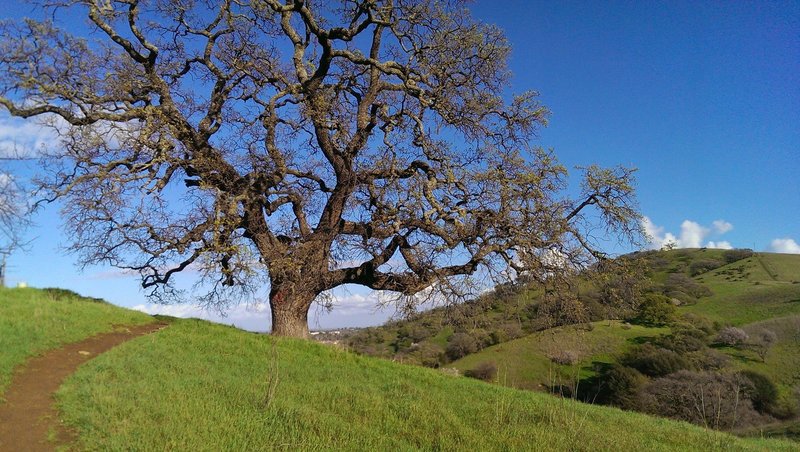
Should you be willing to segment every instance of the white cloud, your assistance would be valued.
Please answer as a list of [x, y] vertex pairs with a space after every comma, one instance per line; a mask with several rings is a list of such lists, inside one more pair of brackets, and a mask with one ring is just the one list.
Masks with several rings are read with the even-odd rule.
[[790, 238], [780, 238], [774, 239], [771, 243], [770, 250], [777, 253], [796, 254], [800, 254], [800, 245], [794, 240]]
[[712, 226], [718, 234], [723, 234], [732, 230], [734, 225], [726, 221], [722, 220], [716, 220], [712, 222]]
[[733, 249], [733, 246], [727, 241], [719, 241], [717, 242], [713, 241], [709, 241], [706, 246], [707, 248], [718, 249]]
[[0, 157], [29, 157], [34, 155], [39, 151], [55, 146], [57, 142], [57, 137], [52, 128], [43, 124], [42, 121], [26, 120], [4, 116], [0, 116]]
[[681, 232], [679, 241], [678, 242], [680, 248], [696, 248], [701, 247], [702, 240], [708, 235], [709, 229], [704, 227], [693, 221], [685, 220], [681, 225]]
[[725, 220], [715, 220], [710, 227], [703, 226], [696, 222], [687, 219], [682, 222], [680, 232], [677, 236], [670, 232], [666, 232], [664, 227], [656, 225], [650, 218], [645, 216], [642, 221], [642, 225], [649, 239], [650, 248], [654, 249], [658, 249], [668, 245], [671, 245], [677, 248], [695, 248], [706, 247], [711, 248], [730, 249], [734, 247], [727, 241], [708, 241], [704, 246], [703, 243], [713, 231], [716, 235], [721, 235], [733, 229], [733, 225]]

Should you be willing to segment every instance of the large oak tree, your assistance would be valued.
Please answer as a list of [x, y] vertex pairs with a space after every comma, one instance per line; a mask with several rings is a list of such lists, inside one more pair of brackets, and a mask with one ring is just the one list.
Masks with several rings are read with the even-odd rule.
[[[634, 236], [639, 230], [630, 169], [586, 167], [581, 190], [566, 191], [566, 171], [551, 152], [531, 145], [549, 115], [534, 93], [508, 94], [510, 45], [499, 28], [474, 20], [461, 2], [428, 0], [51, 0], [41, 4], [55, 20], [6, 22], [0, 31], [0, 105], [13, 116], [46, 119], [60, 134], [62, 146], [50, 152], [47, 176], [42, 183], [51, 199], [61, 199], [72, 246], [85, 263], [103, 263], [138, 272], [151, 295], [168, 301], [176, 296], [175, 275], [190, 270], [201, 274], [202, 301], [216, 307], [257, 295], [268, 286], [274, 334], [306, 337], [308, 310], [317, 296], [341, 285], [353, 284], [410, 295], [430, 289], [457, 294], [470, 277], [514, 278], [522, 273], [542, 281], [603, 256], [594, 246], [596, 235]], [[90, 29], [79, 29], [79, 14]]]

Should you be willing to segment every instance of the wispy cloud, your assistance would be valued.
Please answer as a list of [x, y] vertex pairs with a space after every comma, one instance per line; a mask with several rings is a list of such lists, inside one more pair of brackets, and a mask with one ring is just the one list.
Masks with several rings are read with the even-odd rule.
[[777, 238], [772, 241], [770, 246], [770, 250], [777, 253], [796, 254], [800, 254], [800, 245], [794, 239], [788, 238]]

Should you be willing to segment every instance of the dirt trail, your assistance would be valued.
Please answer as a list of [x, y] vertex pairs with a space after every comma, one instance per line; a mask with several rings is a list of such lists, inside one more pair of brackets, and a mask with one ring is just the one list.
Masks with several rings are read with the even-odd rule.
[[[57, 445], [67, 445], [75, 439], [75, 435], [64, 427], [58, 418], [53, 395], [65, 379], [76, 370], [80, 364], [132, 338], [156, 331], [167, 325], [157, 323], [123, 328], [113, 332], [100, 334], [76, 343], [66, 345], [29, 360], [21, 368], [16, 371], [4, 396], [6, 403], [0, 403], [0, 451], [54, 451]], [[54, 433], [56, 438], [49, 438]]]

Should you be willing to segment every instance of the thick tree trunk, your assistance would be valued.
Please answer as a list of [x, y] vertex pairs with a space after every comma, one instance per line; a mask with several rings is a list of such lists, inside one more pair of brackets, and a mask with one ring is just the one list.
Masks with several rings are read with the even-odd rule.
[[272, 334], [277, 336], [292, 337], [308, 339], [310, 336], [308, 325], [308, 311], [312, 302], [316, 295], [310, 292], [295, 290], [297, 287], [287, 287], [282, 284], [277, 287], [273, 287], [270, 293], [270, 302], [272, 318]]

